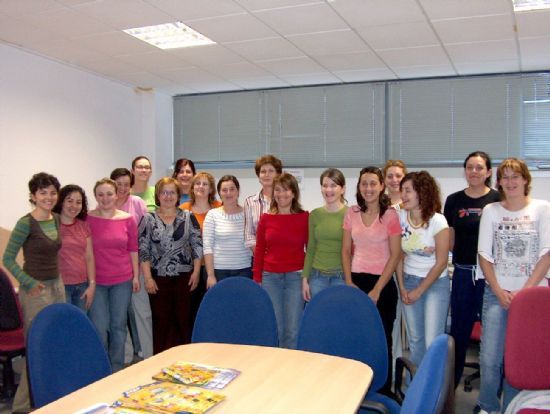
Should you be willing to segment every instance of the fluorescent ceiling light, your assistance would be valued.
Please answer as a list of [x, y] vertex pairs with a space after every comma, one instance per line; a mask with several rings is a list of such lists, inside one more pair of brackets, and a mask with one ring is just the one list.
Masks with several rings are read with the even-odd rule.
[[151, 26], [143, 27], [124, 30], [124, 32], [139, 39], [159, 48], [164, 49], [180, 48], [204, 45], [214, 44], [215, 42], [189, 27], [181, 22], [175, 22]]
[[513, 0], [514, 10], [515, 12], [519, 12], [535, 10], [546, 9], [550, 9], [550, 0]]

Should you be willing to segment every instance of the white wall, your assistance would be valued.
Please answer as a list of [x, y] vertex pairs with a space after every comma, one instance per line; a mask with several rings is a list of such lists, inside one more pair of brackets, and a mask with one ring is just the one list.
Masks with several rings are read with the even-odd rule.
[[[62, 184], [75, 183], [84, 187], [90, 199], [92, 186], [97, 179], [108, 175], [114, 168], [124, 166], [129, 167], [132, 159], [139, 154], [147, 155], [152, 161], [156, 177], [162, 176], [172, 161], [172, 100], [170, 96], [151, 92], [138, 92], [129, 87], [57, 62], [46, 59], [0, 43], [0, 192], [1, 198], [0, 227], [11, 229], [19, 217], [29, 211], [27, 182], [33, 174], [42, 170], [56, 175]], [[96, 205], [92, 196], [91, 206]]]

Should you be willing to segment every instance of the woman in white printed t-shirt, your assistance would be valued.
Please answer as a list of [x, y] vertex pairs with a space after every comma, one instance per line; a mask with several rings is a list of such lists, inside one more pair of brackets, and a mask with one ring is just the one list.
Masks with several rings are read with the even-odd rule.
[[[478, 246], [479, 262], [484, 274], [488, 286], [484, 293], [482, 316], [483, 333], [480, 356], [481, 380], [478, 404], [482, 411], [491, 412], [500, 412], [501, 408], [499, 393], [503, 371], [503, 355], [508, 309], [515, 294], [521, 289], [541, 284], [546, 285], [543, 280], [548, 270], [546, 266], [540, 264], [541, 259], [550, 249], [550, 203], [544, 200], [536, 200], [529, 197], [531, 177], [525, 162], [514, 158], [503, 160], [497, 171], [497, 186], [503, 201], [487, 205], [483, 210], [480, 226]], [[517, 392], [504, 382], [504, 411], [508, 403]]]
[[434, 178], [426, 171], [407, 173], [401, 182], [402, 206], [399, 215], [402, 232], [401, 245], [404, 255], [403, 266], [396, 269], [408, 335], [412, 362], [418, 366], [431, 342], [440, 334], [444, 333], [450, 299], [450, 283], [447, 271], [449, 240], [449, 229], [445, 218], [441, 213], [441, 201], [439, 188]]

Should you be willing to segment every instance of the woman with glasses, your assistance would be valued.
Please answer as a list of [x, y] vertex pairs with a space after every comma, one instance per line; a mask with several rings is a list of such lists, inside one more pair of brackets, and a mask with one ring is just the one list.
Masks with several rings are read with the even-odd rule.
[[152, 168], [150, 160], [141, 154], [132, 161], [132, 174], [134, 178], [132, 186], [132, 194], [133, 194], [141, 198], [146, 204], [148, 211], [152, 211], [156, 208], [154, 196], [154, 187], [148, 185], [152, 174]]
[[196, 173], [195, 165], [194, 165], [193, 161], [185, 158], [177, 159], [172, 177], [177, 180], [181, 195], [180, 197], [179, 204], [181, 204], [189, 201], [191, 197], [192, 189], [192, 180]]
[[486, 204], [500, 201], [500, 194], [495, 190], [490, 188], [492, 175], [491, 160], [487, 153], [480, 151], [475, 151], [468, 155], [464, 162], [464, 173], [468, 187], [448, 196], [444, 208], [444, 214], [449, 225], [450, 237], [450, 248], [452, 252], [454, 271], [452, 280], [451, 303], [451, 334], [455, 341], [455, 388], [459, 383], [463, 372], [466, 354], [473, 326], [476, 320], [480, 320], [485, 282], [482, 278], [477, 278], [477, 250], [479, 227], [482, 211]]
[[190, 212], [179, 209], [180, 189], [176, 180], [166, 177], [159, 180], [155, 186], [155, 201], [158, 209], [145, 215], [139, 226], [139, 254], [146, 287], [150, 299], [153, 322], [153, 343], [154, 355], [176, 345], [188, 343], [191, 337], [190, 320], [190, 292], [194, 290], [198, 284], [202, 255], [202, 241], [199, 224], [196, 219]]

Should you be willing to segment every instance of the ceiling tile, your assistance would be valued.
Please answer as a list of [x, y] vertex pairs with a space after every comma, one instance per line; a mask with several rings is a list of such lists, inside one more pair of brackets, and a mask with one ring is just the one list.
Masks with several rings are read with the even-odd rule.
[[172, 49], [170, 53], [174, 54], [195, 65], [200, 66], [223, 64], [230, 64], [242, 62], [245, 60], [235, 53], [220, 45], [214, 44], [215, 45], [210, 45], [177, 49]]
[[348, 28], [347, 24], [341, 18], [327, 3], [317, 3], [315, 4], [307, 4], [294, 7], [286, 7], [255, 12], [254, 14], [274, 30], [280, 34], [287, 35], [309, 33], [342, 29]]
[[518, 28], [518, 36], [521, 37], [550, 36], [550, 11], [542, 11], [535, 11], [519, 13], [516, 13], [516, 20]]
[[510, 39], [515, 36], [514, 23], [511, 15], [494, 15], [492, 16], [484, 16], [468, 18], [449, 19], [433, 21], [433, 25], [439, 37], [443, 43], [457, 43], [483, 41], [494, 40]]
[[500, 73], [515, 72], [519, 71], [518, 59], [513, 59], [511, 60], [489, 61], [456, 62], [454, 65], [459, 75], [468, 75], [481, 74]]
[[431, 27], [427, 22], [412, 22], [410, 23], [399, 23], [390, 25], [372, 26], [360, 28], [357, 31], [368, 44], [374, 49], [405, 48], [409, 47], [433, 45], [440, 43]]
[[378, 53], [381, 58], [390, 68], [410, 66], [428, 66], [449, 65], [449, 60], [441, 46], [426, 46], [424, 47], [420, 47], [401, 49], [391, 49], [378, 51]]
[[2, 13], [7, 15], [14, 16], [18, 16], [23, 15], [29, 13], [34, 13], [47, 10], [63, 8], [61, 4], [54, 0], [35, 0], [31, 1], [15, 0], [1, 0], [0, 5]]
[[152, 74], [147, 72], [137, 72], [135, 73], [121, 74], [116, 77], [121, 80], [131, 85], [143, 88], [157, 88], [170, 85], [173, 83], [168, 80]]
[[330, 4], [344, 19], [349, 25], [358, 28], [368, 26], [373, 26], [383, 24], [391, 24], [422, 21], [426, 19], [421, 9], [415, 0], [348, 0], [344, 1], [335, 1]]
[[457, 74], [451, 65], [422, 65], [420, 66], [394, 67], [393, 69], [399, 78], [403, 79], [412, 78], [437, 77], [446, 76], [456, 76]]
[[379, 59], [377, 55], [372, 52], [362, 52], [358, 53], [353, 53], [329, 55], [316, 57], [316, 60], [324, 67], [333, 72], [340, 71], [349, 71], [362, 70], [374, 68], [385, 68], [384, 63]]
[[515, 40], [509, 39], [511, 40], [504, 40], [484, 42], [453, 44], [446, 45], [445, 48], [453, 62], [468, 62], [499, 61], [518, 59], [518, 52]]
[[172, 83], [172, 84], [165, 86], [160, 87], [159, 89], [173, 96], [179, 95], [194, 94], [198, 93], [199, 91], [195, 89], [176, 83]]
[[88, 48], [84, 48], [79, 44], [70, 40], [63, 39], [63, 40], [39, 43], [33, 49], [46, 56], [52, 57], [61, 61], [73, 64], [85, 64], [89, 62], [109, 59], [109, 56]]
[[204, 69], [211, 73], [231, 81], [245, 79], [251, 77], [257, 78], [271, 76], [271, 73], [260, 67], [252, 63], [246, 62], [228, 65], [207, 66]]
[[279, 88], [292, 86], [290, 84], [284, 81], [277, 77], [272, 75], [273, 76], [259, 77], [252, 77], [244, 79], [232, 80], [232, 82], [244, 89], [248, 89], [249, 90], [254, 89], [258, 89]]
[[259, 39], [247, 41], [224, 43], [223, 45], [228, 49], [233, 51], [247, 60], [254, 61], [269, 59], [279, 59], [293, 57], [303, 56], [303, 53], [287, 40], [280, 37], [273, 37], [269, 38]]
[[79, 12], [86, 14], [118, 29], [125, 29], [153, 25], [170, 22], [174, 20], [172, 16], [141, 0], [102, 0], [89, 3], [85, 3], [74, 6], [73, 9]]
[[333, 73], [340, 78], [343, 82], [355, 82], [376, 81], [396, 79], [396, 75], [390, 70], [386, 68], [375, 68], [373, 69], [362, 70], [340, 71], [334, 71]]
[[550, 67], [550, 36], [542, 36], [544, 37], [519, 38], [521, 57], [521, 70], [548, 70]]
[[324, 0], [238, 0], [239, 4], [245, 8], [250, 11], [254, 11], [270, 9], [288, 7], [292, 7], [305, 4], [324, 3]]
[[173, 16], [178, 20], [186, 21], [194, 19], [208, 18], [238, 13], [241, 13], [245, 10], [235, 2], [226, 0], [200, 0], [200, 4], [197, 4], [197, 0], [145, 0], [146, 2], [159, 9]]
[[58, 41], [64, 39], [60, 35], [24, 23], [17, 19], [9, 17], [0, 18], [0, 41], [4, 41], [15, 45], [24, 47], [32, 50], [34, 45], [40, 43], [47, 41]]
[[311, 59], [307, 57], [301, 57], [299, 58], [293, 58], [277, 60], [261, 61], [257, 62], [257, 64], [272, 73], [278, 76], [299, 74], [306, 73], [320, 73], [325, 70], [321, 66]]
[[306, 54], [313, 56], [318, 56], [335, 54], [340, 53], [365, 52], [370, 50], [363, 40], [352, 30], [346, 29], [335, 31], [325, 32], [306, 34], [289, 36], [288, 39], [290, 41]]
[[326, 72], [320, 73], [309, 73], [301, 74], [280, 76], [283, 80], [294, 86], [309, 85], [320, 85], [327, 84], [342, 83], [342, 80], [336, 76], [330, 73]]
[[124, 62], [112, 58], [104, 60], [100, 60], [86, 63], [84, 67], [92, 71], [112, 77], [116, 78], [117, 74], [121, 74], [134, 73], [139, 71], [139, 68], [137, 68]]
[[157, 51], [153, 52], [129, 55], [120, 55], [116, 56], [119, 60], [127, 63], [144, 70], [154, 72], [165, 69], [181, 69], [194, 66], [183, 59], [166, 51]]
[[469, 17], [481, 15], [512, 13], [512, 6], [510, 1], [506, 0], [444, 0], [418, 0], [430, 19], [438, 19], [464, 17]]
[[196, 20], [186, 22], [190, 27], [218, 43], [256, 39], [276, 36], [276, 33], [256, 18], [248, 14], [247, 13]]
[[88, 47], [111, 56], [151, 52], [160, 50], [158, 48], [131, 36], [123, 32], [117, 31], [111, 31], [113, 32], [102, 33], [74, 38], [74, 40], [79, 42], [84, 47]]

